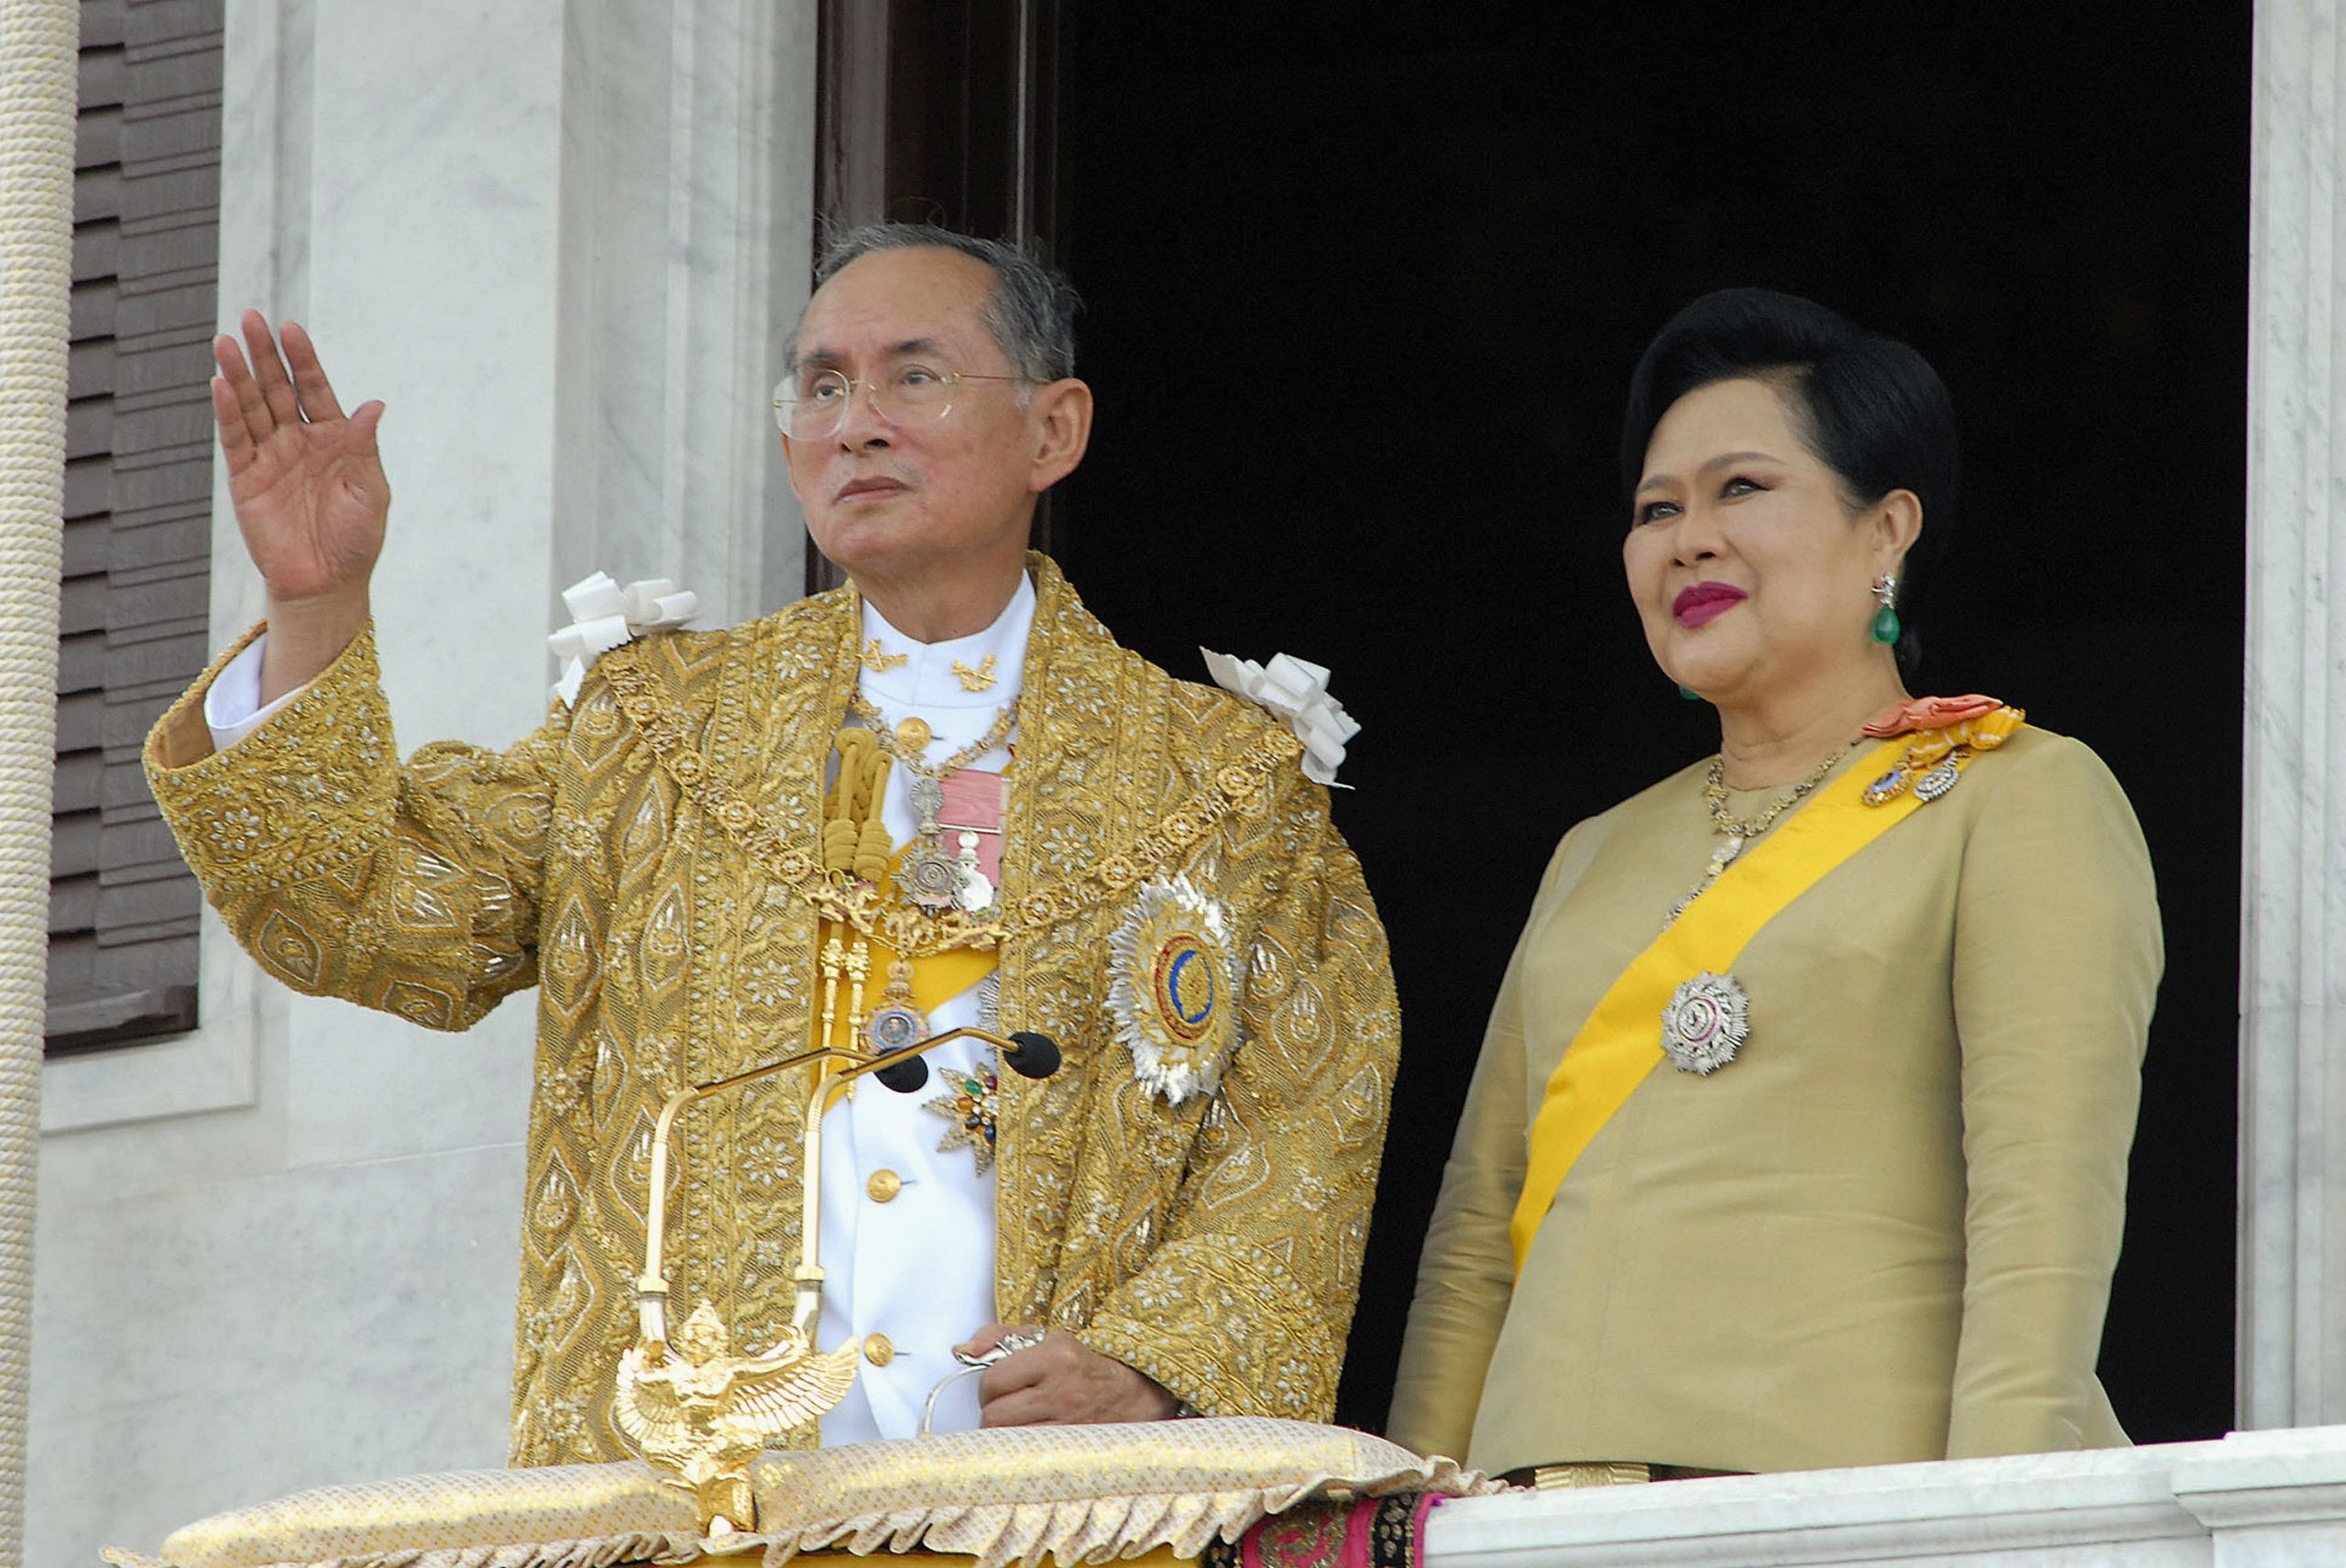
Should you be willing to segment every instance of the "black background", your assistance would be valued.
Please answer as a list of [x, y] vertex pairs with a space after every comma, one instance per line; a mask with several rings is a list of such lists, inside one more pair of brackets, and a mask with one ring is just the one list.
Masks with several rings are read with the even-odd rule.
[[1564, 828], [1716, 747], [1708, 707], [1682, 702], [1650, 663], [1622, 586], [1615, 450], [1627, 372], [1653, 329], [1701, 291], [1746, 282], [1805, 293], [1920, 347], [1950, 384], [1967, 445], [1963, 502], [1938, 578], [1914, 609], [1925, 652], [1916, 691], [1994, 693], [2096, 747], [2127, 786], [2152, 844], [2169, 941], [2102, 1370], [2138, 1442], [2213, 1436], [2231, 1420], [2249, 54], [2248, 6], [1629, 6], [1290, 4], [1254, 6], [1071, 5], [1062, 82], [1062, 255], [1088, 299], [1081, 366], [1100, 398], [1092, 455], [1055, 501], [1058, 551], [1079, 589], [1124, 641], [1198, 679], [1197, 643], [1262, 659], [1281, 649], [1332, 665], [1337, 694], [1362, 722], [1336, 816], [1364, 861], [1390, 934], [1406, 1026], [1402, 1071], [1339, 1419], [1380, 1427], [1423, 1229], [1489, 1002], [1541, 867]]

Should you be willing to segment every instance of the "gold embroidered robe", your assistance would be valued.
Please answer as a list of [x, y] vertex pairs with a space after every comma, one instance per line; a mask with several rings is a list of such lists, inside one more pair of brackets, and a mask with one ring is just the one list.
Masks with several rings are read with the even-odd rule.
[[[506, 752], [435, 743], [399, 765], [369, 631], [280, 714], [226, 752], [212, 751], [201, 696], [232, 650], [155, 727], [146, 756], [153, 790], [211, 900], [261, 966], [301, 992], [337, 995], [439, 1029], [464, 1029], [510, 992], [539, 985], [539, 1033], [517, 1329], [512, 1460], [529, 1465], [628, 1456], [608, 1415], [613, 1366], [633, 1335], [631, 1280], [641, 1261], [650, 1127], [671, 1091], [773, 1059], [810, 1041], [817, 915], [776, 872], [777, 848], [814, 845], [829, 746], [856, 679], [857, 599], [841, 589], [729, 632], [662, 634], [604, 656], [570, 707]], [[1001, 1017], [1056, 1037], [1067, 1065], [1044, 1081], [1003, 1075], [997, 1156], [997, 1316], [1068, 1329], [1209, 1413], [1329, 1418], [1356, 1291], [1399, 1034], [1385, 940], [1356, 861], [1331, 824], [1326, 791], [1301, 776], [1293, 740], [1252, 704], [1174, 678], [1113, 642], [1046, 558], [1033, 557], [1038, 600], [1005, 811], [1004, 896], [1036, 914], [1000, 950]], [[764, 1345], [788, 1320], [797, 1253], [804, 1085], [788, 1077], [697, 1107], [680, 1122], [669, 1269], [677, 1303], [712, 1299], [743, 1343]], [[1216, 1093], [1173, 1105], [1138, 1082], [1107, 1002], [1109, 941], [1142, 878], [1182, 871], [1230, 910], [1244, 1036]], [[773, 832], [762, 861], [745, 812], [681, 786], [610, 687], [635, 671], [713, 779]]]

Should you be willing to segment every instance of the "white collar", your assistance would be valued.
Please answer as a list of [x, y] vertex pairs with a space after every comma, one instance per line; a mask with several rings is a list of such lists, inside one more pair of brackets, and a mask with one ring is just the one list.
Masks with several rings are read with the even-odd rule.
[[[895, 629], [867, 598], [861, 601], [861, 649], [867, 650], [875, 640], [882, 655], [901, 655], [905, 662], [882, 671], [865, 662], [861, 672], [861, 687], [872, 701], [893, 707], [919, 709], [995, 708], [1009, 701], [1021, 688], [1025, 655], [1037, 599], [1030, 578], [1022, 572], [1011, 600], [986, 629], [967, 637], [924, 644]], [[978, 691], [967, 690], [957, 663], [962, 670], [991, 674], [992, 683]]]

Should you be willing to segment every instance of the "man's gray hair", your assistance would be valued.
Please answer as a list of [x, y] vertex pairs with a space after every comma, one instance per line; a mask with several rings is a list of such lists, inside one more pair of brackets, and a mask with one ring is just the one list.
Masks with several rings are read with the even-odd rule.
[[[1067, 278], [1055, 268], [1010, 243], [967, 236], [929, 224], [881, 223], [858, 226], [833, 237], [826, 246], [816, 266], [815, 287], [818, 290], [854, 260], [878, 252], [911, 248], [946, 248], [979, 260], [992, 269], [997, 281], [982, 309], [983, 320], [1017, 374], [1040, 381], [1055, 380], [1074, 375], [1074, 319], [1080, 307], [1080, 296]], [[795, 326], [787, 351], [791, 368], [796, 365], [798, 330]]]

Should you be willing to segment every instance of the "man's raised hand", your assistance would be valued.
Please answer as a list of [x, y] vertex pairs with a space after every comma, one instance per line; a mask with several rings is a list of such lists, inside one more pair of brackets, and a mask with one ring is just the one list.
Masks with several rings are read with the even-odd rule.
[[282, 349], [261, 313], [247, 310], [241, 319], [244, 345], [226, 334], [215, 339], [213, 402], [240, 532], [268, 590], [270, 637], [263, 660], [262, 697], [271, 700], [316, 676], [362, 629], [367, 618], [367, 586], [383, 542], [390, 496], [375, 440], [384, 404], [370, 400], [345, 417], [304, 329], [289, 320], [282, 325]]

